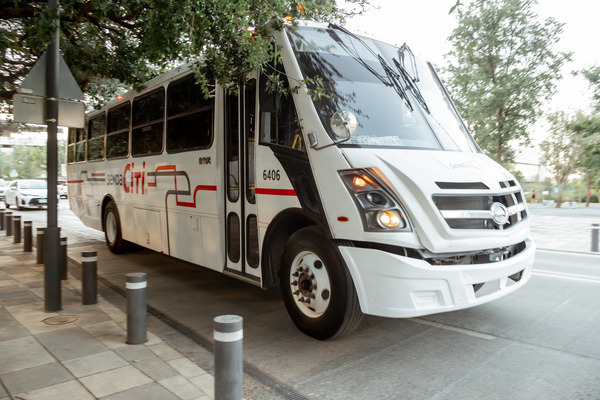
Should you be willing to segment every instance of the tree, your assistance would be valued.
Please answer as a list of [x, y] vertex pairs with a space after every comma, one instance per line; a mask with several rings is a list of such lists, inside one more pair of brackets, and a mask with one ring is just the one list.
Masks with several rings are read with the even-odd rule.
[[596, 112], [600, 112], [600, 66], [596, 66], [590, 68], [579, 71], [575, 73], [576, 75], [580, 74], [584, 76], [588, 80], [590, 88], [593, 90], [592, 101], [593, 99], [595, 110]]
[[449, 64], [445, 71], [449, 76], [449, 88], [457, 105], [481, 147], [499, 163], [505, 164], [513, 159], [514, 155], [509, 143], [516, 140], [525, 145], [529, 142], [528, 126], [540, 116], [542, 102], [553, 94], [556, 82], [560, 77], [560, 69], [564, 62], [570, 59], [570, 54], [553, 50], [553, 46], [559, 41], [563, 25], [552, 18], [541, 21], [533, 9], [537, 0], [500, 0], [496, 1], [474, 0], [465, 8], [457, 8], [458, 24], [449, 38], [453, 50], [446, 55]]
[[585, 174], [587, 183], [587, 193], [586, 206], [589, 206], [592, 189], [596, 177], [600, 176], [600, 115], [590, 115], [578, 114], [574, 120], [570, 122], [569, 126], [579, 137], [582, 143], [583, 149], [577, 163], [577, 167]]
[[544, 154], [546, 164], [552, 172], [559, 188], [556, 204], [556, 208], [560, 208], [562, 201], [562, 196], [564, 185], [570, 175], [577, 171], [579, 159], [585, 148], [581, 135], [573, 128], [573, 123], [574, 119], [570, 119], [564, 112], [557, 112], [548, 117], [551, 126], [549, 137], [540, 144], [540, 146]]
[[[46, 48], [51, 38], [50, 20], [57, 15], [61, 23], [61, 52], [74, 76], [84, 91], [95, 78], [112, 78], [126, 84], [138, 85], [161, 72], [183, 62], [192, 62], [196, 67], [198, 81], [205, 82], [209, 76], [217, 79], [221, 84], [228, 85], [244, 80], [249, 72], [262, 66], [269, 58], [276, 54], [270, 33], [275, 29], [282, 29], [282, 17], [288, 16], [324, 21], [342, 19], [346, 16], [362, 12], [368, 4], [368, 0], [344, 0], [351, 7], [347, 10], [339, 8], [334, 0], [305, 0], [299, 3], [281, 0], [138, 0], [109, 1], [105, 0], [63, 0], [58, 15], [48, 10], [45, 1], [25, 0], [0, 0], [0, 54], [2, 61], [0, 68], [0, 100], [10, 100], [20, 82]], [[200, 69], [201, 59], [211, 68]]]

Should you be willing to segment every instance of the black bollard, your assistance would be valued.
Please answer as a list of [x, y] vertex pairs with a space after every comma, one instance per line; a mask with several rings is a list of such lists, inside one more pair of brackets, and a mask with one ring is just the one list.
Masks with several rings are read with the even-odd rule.
[[6, 212], [6, 236], [12, 236], [13, 224], [12, 220], [13, 220], [12, 212]]
[[86, 305], [97, 304], [97, 255], [96, 251], [90, 251], [86, 252], [82, 252], [82, 304]]
[[5, 230], [5, 215], [6, 211], [4, 209], [0, 209], [0, 230]]
[[127, 344], [141, 344], [147, 341], [146, 299], [146, 294], [147, 282], [145, 273], [129, 273], [127, 276], [126, 288], [127, 306]]
[[16, 215], [14, 216], [13, 217], [13, 243], [16, 244], [20, 244], [21, 242], [21, 216]]
[[213, 334], [214, 342], [214, 364], [215, 400], [242, 400], [243, 368], [243, 317], [234, 315], [223, 315], [214, 318], [214, 330]]
[[66, 237], [62, 237], [60, 238], [59, 261], [59, 265], [61, 280], [67, 280], [67, 274], [68, 270], [67, 265], [67, 239]]
[[25, 221], [23, 224], [23, 234], [24, 252], [32, 252], [32, 221]]
[[39, 227], [41, 228], [37, 228], [36, 233], [36, 240], [37, 260], [37, 264], [44, 264], [44, 228]]

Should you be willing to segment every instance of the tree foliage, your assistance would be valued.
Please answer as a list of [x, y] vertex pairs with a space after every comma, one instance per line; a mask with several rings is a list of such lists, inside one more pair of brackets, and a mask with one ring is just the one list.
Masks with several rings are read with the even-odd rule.
[[583, 149], [577, 162], [577, 165], [580, 171], [585, 174], [587, 185], [587, 198], [586, 202], [589, 206], [592, 189], [596, 180], [600, 175], [600, 114], [590, 115], [578, 114], [571, 122], [569, 126], [578, 136], [582, 142]]
[[537, 0], [500, 0], [496, 1], [474, 0], [467, 7], [457, 8], [458, 24], [449, 38], [453, 50], [446, 55], [449, 65], [445, 70], [449, 77], [449, 86], [457, 105], [481, 147], [500, 164], [511, 161], [514, 155], [508, 143], [515, 140], [525, 144], [529, 142], [528, 126], [539, 117], [542, 103], [553, 94], [556, 82], [560, 77], [560, 69], [564, 62], [570, 58], [570, 54], [556, 51], [552, 47], [559, 41], [563, 25], [552, 18], [541, 20], [533, 9]]
[[600, 66], [596, 66], [577, 72], [584, 76], [588, 80], [590, 87], [593, 91], [592, 98], [594, 107], [596, 112], [600, 112]]
[[581, 157], [585, 150], [586, 145], [583, 136], [574, 127], [574, 123], [579, 117], [570, 118], [563, 112], [552, 113], [548, 118], [551, 126], [549, 137], [540, 144], [547, 165], [552, 172], [559, 188], [556, 206], [558, 209], [561, 204], [564, 185], [567, 181], [570, 175], [576, 172]]
[[[138, 85], [161, 72], [183, 62], [191, 62], [198, 67], [201, 59], [205, 60], [210, 69], [198, 69], [197, 78], [205, 82], [208, 76], [216, 78], [221, 84], [228, 85], [244, 79], [250, 71], [261, 67], [275, 52], [272, 46], [271, 31], [282, 27], [282, 18], [286, 16], [323, 21], [342, 19], [349, 15], [362, 12], [368, 5], [368, 0], [345, 0], [349, 8], [341, 9], [334, 0], [305, 0], [301, 2], [278, 0], [126, 0], [118, 1], [96, 0], [62, 0], [58, 14], [61, 30], [61, 53], [84, 92], [95, 79], [105, 78], [115, 79], [126, 84]], [[2, 63], [0, 67], [0, 100], [10, 99], [19, 83], [46, 48], [51, 38], [50, 22], [56, 15], [51, 12], [44, 1], [26, 0], [0, 0], [0, 52]]]

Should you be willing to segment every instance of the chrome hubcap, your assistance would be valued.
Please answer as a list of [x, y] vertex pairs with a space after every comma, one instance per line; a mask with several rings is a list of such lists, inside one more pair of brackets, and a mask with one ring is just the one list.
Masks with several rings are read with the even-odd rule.
[[331, 296], [331, 288], [330, 279], [326, 269], [321, 259], [315, 254], [309, 251], [302, 251], [294, 258], [290, 272], [290, 287], [293, 298], [299, 310], [305, 315], [312, 318], [320, 317], [327, 310]]

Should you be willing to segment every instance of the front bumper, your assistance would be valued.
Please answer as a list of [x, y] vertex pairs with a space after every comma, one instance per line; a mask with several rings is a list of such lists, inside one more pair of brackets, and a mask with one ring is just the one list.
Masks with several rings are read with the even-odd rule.
[[[524, 285], [530, 279], [536, 245], [528, 238], [525, 249], [518, 254], [506, 260], [487, 264], [457, 265], [432, 265], [423, 260], [401, 256], [379, 250], [342, 246], [339, 249], [353, 278], [363, 313], [380, 316], [401, 318], [419, 316], [468, 308], [494, 300], [512, 292]], [[520, 278], [516, 283], [508, 277], [520, 273]], [[483, 283], [485, 283], [477, 293], [474, 286]]]
[[33, 208], [37, 208], [46, 207], [47, 205], [47, 198], [39, 197], [25, 197], [21, 200], [21, 207]]

